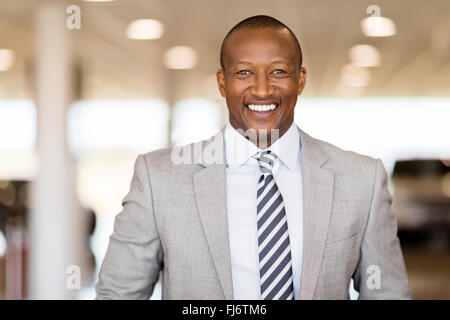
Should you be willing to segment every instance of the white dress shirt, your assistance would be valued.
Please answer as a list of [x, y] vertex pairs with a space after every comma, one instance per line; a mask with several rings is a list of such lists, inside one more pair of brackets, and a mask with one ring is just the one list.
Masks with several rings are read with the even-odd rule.
[[[248, 299], [261, 300], [257, 232], [257, 208], [256, 203], [257, 183], [261, 175], [257, 160], [252, 157], [261, 149], [248, 140], [231, 126], [227, 124], [224, 132], [226, 160], [226, 175], [227, 213], [231, 260], [234, 299]], [[300, 295], [303, 243], [303, 199], [301, 161], [301, 148], [300, 135], [294, 122], [286, 133], [268, 148], [278, 156], [273, 168], [274, 178], [283, 198], [287, 217], [292, 259], [294, 299], [298, 299]]]

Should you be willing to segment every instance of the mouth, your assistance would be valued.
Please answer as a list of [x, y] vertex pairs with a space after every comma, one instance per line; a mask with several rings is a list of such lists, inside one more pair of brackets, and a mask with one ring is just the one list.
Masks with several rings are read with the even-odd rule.
[[245, 104], [245, 105], [249, 110], [260, 113], [270, 113], [276, 109], [279, 108], [279, 104], [273, 103], [269, 104]]

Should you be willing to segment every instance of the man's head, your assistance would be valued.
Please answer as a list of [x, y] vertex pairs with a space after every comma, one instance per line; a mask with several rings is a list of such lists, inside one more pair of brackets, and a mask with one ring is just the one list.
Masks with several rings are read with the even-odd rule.
[[221, 53], [221, 68], [217, 73], [217, 79], [221, 95], [226, 98], [230, 117], [230, 124], [236, 129], [255, 129], [258, 133], [259, 129], [279, 129], [280, 137], [290, 127], [294, 119], [294, 108], [296, 104], [298, 95], [302, 92], [306, 78], [306, 70], [302, 66], [302, 52], [297, 39], [289, 28], [274, 18], [266, 16], [255, 16], [243, 20], [229, 31], [222, 44]]

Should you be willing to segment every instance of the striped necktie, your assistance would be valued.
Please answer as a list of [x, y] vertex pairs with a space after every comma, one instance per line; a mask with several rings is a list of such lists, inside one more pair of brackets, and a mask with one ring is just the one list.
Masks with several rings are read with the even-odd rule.
[[263, 300], [292, 300], [294, 295], [293, 290], [293, 280], [291, 252], [286, 214], [282, 196], [275, 182], [272, 172], [273, 164], [278, 157], [269, 150], [259, 152], [254, 156], [258, 161], [261, 172], [261, 176], [258, 183], [257, 194], [257, 226], [260, 272], [261, 296]]

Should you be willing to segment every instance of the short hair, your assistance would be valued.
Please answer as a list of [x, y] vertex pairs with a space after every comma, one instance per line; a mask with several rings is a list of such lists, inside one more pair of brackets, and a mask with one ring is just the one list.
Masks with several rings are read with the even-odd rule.
[[255, 29], [266, 28], [283, 29], [287, 30], [289, 34], [294, 42], [297, 48], [299, 57], [299, 69], [302, 65], [302, 52], [301, 47], [297, 38], [290, 28], [283, 23], [276, 19], [270, 16], [264, 15], [257, 15], [245, 19], [240, 22], [236, 25], [228, 32], [223, 41], [221, 46], [220, 53], [220, 64], [223, 70], [224, 69], [223, 56], [224, 47], [234, 32], [243, 29]]

